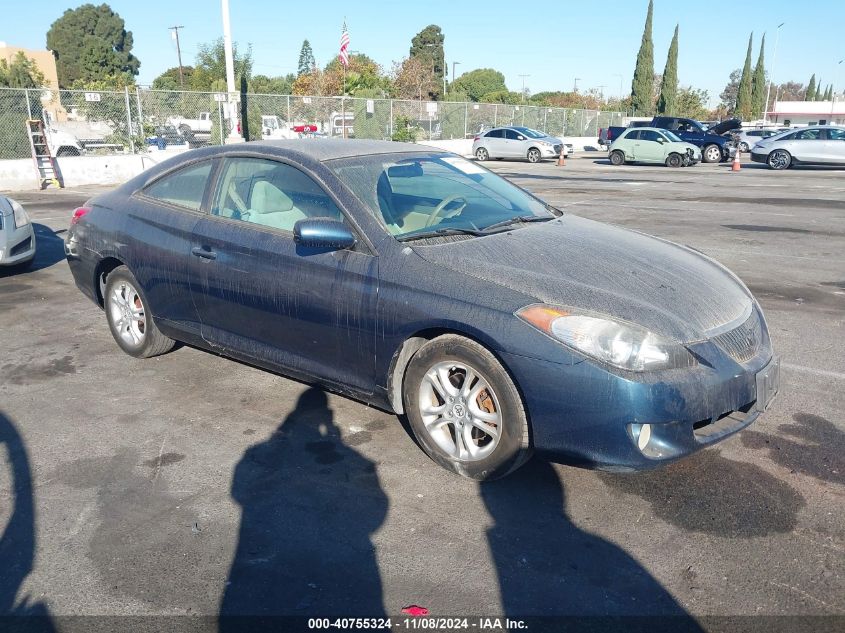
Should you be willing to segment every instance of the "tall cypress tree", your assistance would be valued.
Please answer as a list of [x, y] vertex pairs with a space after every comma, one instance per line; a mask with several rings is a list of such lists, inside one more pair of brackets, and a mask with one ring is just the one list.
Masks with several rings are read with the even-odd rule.
[[814, 101], [821, 101], [824, 95], [823, 93], [821, 80], [819, 79], [816, 84], [816, 89], [814, 95]]
[[832, 84], [830, 84], [827, 89], [824, 96], [824, 100], [827, 101], [831, 101], [832, 99], [833, 92], [833, 88]]
[[677, 23], [669, 49], [666, 65], [664, 70], [657, 107], [658, 114], [671, 115], [675, 115], [677, 108], [677, 99], [678, 77], [677, 69], [678, 49], [678, 40], [679, 28]]
[[814, 101], [816, 94], [816, 78], [815, 74], [813, 74], [808, 84], [805, 94], [804, 101]]
[[749, 37], [749, 39], [745, 63], [742, 72], [737, 97], [736, 110], [737, 116], [743, 120], [749, 120], [752, 116], [752, 78], [751, 61], [753, 41], [753, 31]]
[[758, 59], [753, 73], [752, 84], [752, 95], [751, 99], [752, 107], [752, 114], [754, 118], [762, 118], [764, 114], [766, 94], [764, 60], [765, 38], [765, 33], [761, 41], [760, 49]]
[[651, 113], [653, 109], [654, 58], [652, 35], [653, 7], [653, 0], [649, 0], [647, 15], [644, 30], [633, 76], [631, 98], [632, 104], [635, 114], [640, 115]]

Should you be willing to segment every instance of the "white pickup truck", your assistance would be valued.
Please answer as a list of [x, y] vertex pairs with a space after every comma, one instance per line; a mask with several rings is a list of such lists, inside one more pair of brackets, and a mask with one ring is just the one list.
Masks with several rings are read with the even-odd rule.
[[168, 122], [180, 131], [183, 135], [210, 134], [212, 127], [212, 117], [210, 112], [200, 112], [199, 118], [193, 119], [178, 117], [171, 117]]

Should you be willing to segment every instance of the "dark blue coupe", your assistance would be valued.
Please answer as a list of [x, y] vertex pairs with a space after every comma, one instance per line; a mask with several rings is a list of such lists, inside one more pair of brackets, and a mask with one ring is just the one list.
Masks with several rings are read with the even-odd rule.
[[331, 389], [407, 417], [421, 447], [444, 468], [479, 480], [503, 476], [518, 467], [535, 451], [553, 460], [615, 470], [636, 470], [664, 464], [712, 444], [753, 423], [778, 391], [778, 369], [761, 309], [743, 283], [718, 263], [688, 247], [563, 213], [480, 166], [450, 153], [407, 143], [326, 140], [260, 142], [187, 151], [76, 209], [66, 240], [67, 259], [78, 287], [103, 309], [116, 343], [131, 356], [148, 357], [167, 352], [178, 340]]

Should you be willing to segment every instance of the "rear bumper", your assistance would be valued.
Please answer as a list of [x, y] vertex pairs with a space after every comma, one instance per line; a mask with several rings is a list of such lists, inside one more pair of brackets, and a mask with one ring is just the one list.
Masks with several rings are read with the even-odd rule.
[[[606, 470], [631, 471], [650, 469], [675, 461], [722, 440], [752, 424], [771, 402], [778, 390], [779, 364], [767, 344], [759, 356], [742, 365], [730, 361], [719, 369], [702, 365], [682, 370], [669, 370], [642, 380], [618, 375], [591, 361], [564, 365], [502, 353], [502, 359], [515, 377], [522, 391], [530, 421], [534, 449], [550, 460]], [[637, 447], [638, 425], [650, 424], [651, 439], [643, 451]], [[758, 382], [767, 375], [769, 381], [761, 391], [758, 404]]]

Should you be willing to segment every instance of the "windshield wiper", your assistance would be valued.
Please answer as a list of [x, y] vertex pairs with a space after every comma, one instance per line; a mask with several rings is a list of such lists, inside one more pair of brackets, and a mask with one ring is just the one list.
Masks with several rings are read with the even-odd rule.
[[486, 234], [486, 230], [484, 231], [474, 229], [458, 227], [452, 227], [448, 228], [441, 228], [429, 231], [402, 236], [395, 238], [399, 241], [403, 242], [442, 236], [455, 235], [465, 235], [482, 236]]
[[487, 226], [481, 230], [485, 233], [493, 230], [519, 223], [524, 223], [545, 221], [549, 221], [555, 219], [554, 217], [547, 217], [531, 215], [524, 215], [513, 217]]

